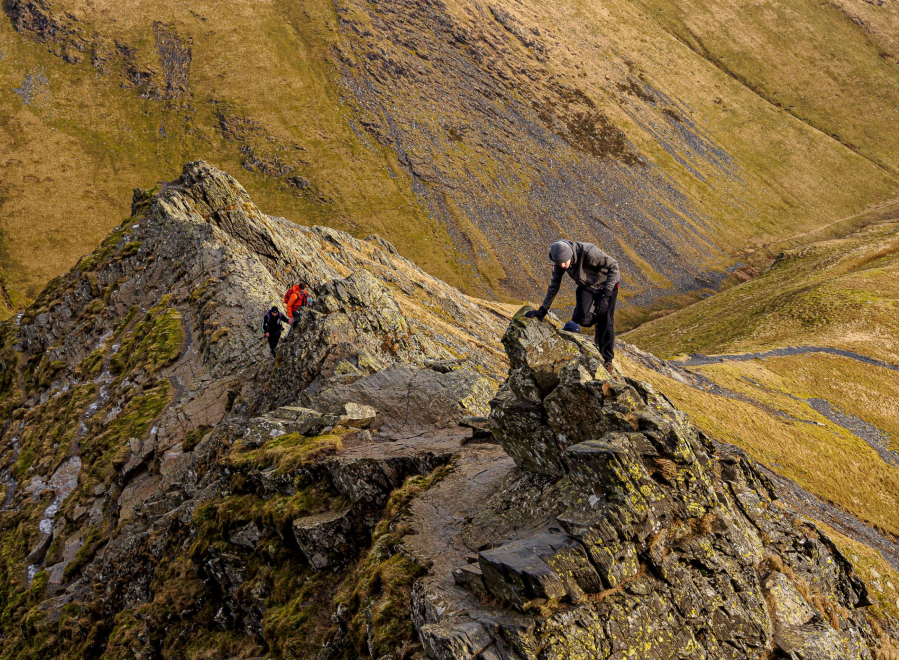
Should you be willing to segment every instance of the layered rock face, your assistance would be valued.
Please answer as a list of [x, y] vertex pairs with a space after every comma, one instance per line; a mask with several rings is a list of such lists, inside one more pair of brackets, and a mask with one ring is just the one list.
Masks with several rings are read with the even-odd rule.
[[490, 406], [494, 434], [518, 468], [509, 472], [486, 505], [460, 527], [459, 564], [452, 569], [454, 585], [435, 574], [421, 581], [415, 593], [416, 624], [429, 655], [436, 658], [787, 658], [870, 658], [873, 635], [860, 609], [868, 604], [865, 586], [853, 574], [848, 562], [822, 532], [782, 508], [770, 486], [742, 452], [711, 442], [650, 385], [629, 378], [613, 379], [601, 368], [602, 361], [591, 342], [518, 314], [503, 338], [510, 360], [510, 376]]
[[[378, 236], [364, 241], [320, 226], [309, 230], [261, 213], [234, 179], [202, 162], [187, 164], [181, 177], [152, 194], [136, 190], [132, 217], [74, 269], [54, 282], [17, 322], [4, 325], [0, 373], [2, 507], [0, 531], [4, 546], [0, 583], [4, 657], [36, 657], [51, 647], [55, 657], [149, 657], [186, 652], [201, 637], [224, 657], [251, 657], [269, 649], [285, 657], [307, 657], [293, 613], [304, 602], [326, 620], [333, 608], [334, 577], [319, 585], [316, 575], [351, 565], [369, 543], [390, 497], [412, 475], [427, 475], [445, 463], [471, 432], [457, 425], [461, 417], [486, 416], [504, 360], [496, 342], [506, 323], [501, 306], [484, 307], [418, 269]], [[314, 300], [272, 363], [261, 329], [262, 314], [297, 280], [309, 282]], [[289, 584], [311, 581], [322, 587], [305, 596]]]

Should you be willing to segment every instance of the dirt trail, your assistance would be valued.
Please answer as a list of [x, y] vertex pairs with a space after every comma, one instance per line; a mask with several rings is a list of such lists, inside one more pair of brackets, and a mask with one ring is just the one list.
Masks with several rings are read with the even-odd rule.
[[[862, 419], [848, 413], [824, 399], [814, 397], [806, 399], [799, 399], [788, 394], [792, 398], [803, 401], [819, 414], [863, 440], [888, 464], [899, 466], [899, 457], [890, 447], [890, 435]], [[815, 353], [829, 354], [856, 360], [868, 364], [892, 370], [899, 371], [898, 366], [850, 351], [828, 347], [808, 346], [793, 346], [761, 352], [708, 356], [696, 354], [685, 360], [668, 362], [674, 367], [705, 366], [730, 361], [742, 361]], [[681, 375], [704, 381], [702, 389], [750, 402], [756, 405], [760, 404], [744, 396], [720, 388], [705, 377], [685, 370]], [[691, 378], [684, 378], [689, 383]], [[782, 414], [774, 410], [775, 414]]]
[[777, 240], [772, 244], [781, 244], [800, 239], [813, 234], [821, 232], [829, 228], [844, 222], [848, 222], [864, 215], [877, 212], [893, 206], [899, 204], [899, 199], [893, 199], [880, 204], [871, 206], [859, 212], [833, 221], [824, 225]]
[[442, 611], [447, 616], [453, 613], [467, 616], [481, 607], [474, 596], [454, 583], [451, 570], [467, 565], [476, 555], [476, 550], [466, 546], [463, 540], [463, 529], [472, 514], [471, 502], [484, 503], [495, 493], [514, 466], [512, 459], [496, 444], [478, 444], [465, 446], [453, 457], [454, 472], [412, 503], [410, 521], [413, 533], [404, 539], [403, 552], [422, 565], [430, 567], [429, 575], [423, 578], [422, 590], [428, 594], [427, 600], [435, 607], [446, 608], [454, 603], [459, 612]]
[[813, 346], [789, 346], [787, 347], [758, 352], [742, 354], [733, 354], [711, 355], [695, 354], [684, 360], [671, 360], [670, 363], [678, 367], [687, 367], [704, 366], [729, 361], [747, 361], [755, 359], [764, 359], [772, 357], [783, 357], [813, 353], [824, 353], [852, 359], [872, 365], [892, 370], [899, 371], [899, 366], [879, 360], [851, 351], [829, 347]]

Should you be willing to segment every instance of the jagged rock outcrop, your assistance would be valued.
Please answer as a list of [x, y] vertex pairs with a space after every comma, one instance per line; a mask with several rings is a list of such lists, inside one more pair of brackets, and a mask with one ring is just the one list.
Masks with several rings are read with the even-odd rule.
[[[769, 484], [742, 453], [708, 439], [650, 385], [606, 373], [592, 342], [517, 313], [510, 323], [503, 306], [479, 302], [426, 275], [379, 237], [363, 240], [325, 228], [303, 228], [261, 213], [234, 179], [199, 161], [153, 194], [135, 191], [133, 217], [69, 273], [55, 281], [17, 322], [3, 325], [0, 346], [0, 544], [0, 656], [23, 658], [188, 658], [199, 647], [208, 657], [336, 660], [340, 658], [513, 660], [571, 658], [869, 658], [873, 634], [863, 616], [866, 589], [825, 534], [783, 508]], [[310, 282], [313, 300], [272, 362], [258, 324], [262, 315], [298, 277]]]
[[[875, 638], [863, 614], [868, 594], [844, 557], [822, 531], [783, 509], [770, 485], [742, 452], [709, 440], [650, 385], [629, 378], [613, 379], [601, 369], [602, 360], [590, 342], [518, 313], [503, 338], [510, 360], [509, 377], [492, 403], [491, 421], [497, 438], [517, 467], [496, 472], [489, 502], [459, 518], [454, 532], [431, 544], [410, 536], [408, 552], [436, 568], [415, 586], [413, 609], [415, 623], [429, 657], [438, 658], [734, 658], [871, 658]], [[459, 492], [441, 494], [442, 482], [421, 498], [429, 501], [413, 513], [413, 526], [423, 533], [428, 510], [459, 499]]]

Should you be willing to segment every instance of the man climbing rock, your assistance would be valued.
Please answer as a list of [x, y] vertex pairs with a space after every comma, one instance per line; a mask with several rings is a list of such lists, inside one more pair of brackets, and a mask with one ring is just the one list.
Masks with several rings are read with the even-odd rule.
[[288, 335], [288, 339], [292, 334], [296, 323], [299, 319], [299, 309], [306, 306], [310, 303], [311, 299], [307, 291], [307, 286], [305, 282], [301, 282], [292, 286], [284, 295], [284, 302], [286, 306], [287, 318], [290, 328]]
[[272, 358], [276, 357], [277, 346], [279, 342], [282, 330], [282, 324], [285, 323], [285, 317], [281, 313], [276, 306], [272, 306], [270, 310], [264, 315], [262, 326], [264, 334], [268, 341]]
[[576, 305], [572, 318], [573, 322], [583, 327], [596, 326], [595, 341], [604, 359], [606, 369], [613, 374], [614, 344], [615, 340], [614, 315], [620, 278], [618, 262], [595, 245], [588, 243], [559, 240], [550, 245], [550, 259], [553, 264], [552, 277], [545, 297], [539, 309], [527, 312], [526, 317], [543, 320], [559, 290], [563, 276], [566, 272], [576, 283]]

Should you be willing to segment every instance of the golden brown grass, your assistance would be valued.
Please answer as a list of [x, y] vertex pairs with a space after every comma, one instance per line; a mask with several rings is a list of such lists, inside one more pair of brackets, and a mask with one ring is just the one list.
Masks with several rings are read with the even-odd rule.
[[339, 452], [343, 446], [341, 437], [350, 431], [343, 428], [323, 435], [307, 437], [296, 433], [281, 436], [268, 441], [260, 448], [242, 452], [240, 444], [225, 460], [236, 467], [245, 466], [266, 467], [275, 466], [278, 472], [286, 472], [297, 468], [302, 465], [315, 462]]
[[626, 335], [626, 339], [662, 357], [699, 352], [710, 354], [749, 352], [790, 345], [821, 345], [851, 350], [899, 365], [899, 315], [896, 310], [899, 293], [899, 226], [894, 217], [892, 221], [884, 221], [861, 229], [841, 238], [830, 239], [790, 249], [775, 266], [757, 278], [674, 313], [647, 323]]
[[[725, 4], [701, 0], [641, 0], [637, 2], [677, 39], [704, 53], [722, 69], [743, 82], [762, 98], [849, 148], [893, 171], [899, 166], [895, 130], [890, 140], [878, 141], [875, 134], [899, 118], [899, 73], [891, 62], [899, 53], [894, 37], [874, 42], [851, 21], [852, 12], [838, 9], [849, 5], [860, 6], [862, 2], [820, 3], [809, 0], [787, 0], [776, 5]], [[876, 20], [889, 29], [895, 29], [897, 13], [887, 10]]]
[[[428, 216], [395, 153], [353, 130], [354, 110], [343, 98], [334, 53], [349, 46], [332, 4], [323, 2], [250, 2], [236, 0], [85, 2], [81, 0], [54, 0], [53, 11], [73, 13], [87, 33], [133, 46], [137, 65], [159, 72], [152, 25], [162, 17], [193, 50], [188, 98], [164, 102], [140, 99], [139, 90], [123, 89], [118, 71], [103, 77], [88, 63], [67, 65], [41, 45], [17, 34], [6, 16], [0, 23], [0, 88], [20, 88], [26, 75], [46, 75], [50, 89], [29, 106], [10, 91], [0, 96], [0, 220], [0, 268], [15, 306], [31, 300], [47, 280], [65, 270], [127, 216], [131, 188], [174, 178], [184, 161], [201, 157], [238, 176], [262, 209], [303, 224], [328, 224], [358, 234], [381, 233], [429, 272], [478, 294], [475, 270], [502, 296], [504, 272], [502, 246], [492, 245], [468, 210], [460, 208], [451, 192], [441, 196], [465, 240], [474, 245], [474, 263], [463, 266], [443, 224]], [[561, 84], [584, 90], [624, 131], [637, 148], [680, 188], [705, 220], [683, 217], [681, 222], [728, 252], [820, 226], [895, 195], [896, 177], [767, 101], [673, 36], [680, 13], [664, 0], [636, 4], [614, 0], [599, 7], [591, 0], [496, 2], [525, 26], [538, 27], [547, 48], [546, 73]], [[798, 86], [812, 109], [826, 103], [846, 140], [853, 139], [867, 158], [890, 159], [895, 152], [895, 131], [880, 130], [893, 119], [892, 65], [874, 54], [866, 33], [811, 3], [794, 31], [805, 29], [816, 38], [828, 38], [839, 56], [835, 61], [812, 40], [787, 38], [782, 70], [775, 65], [758, 69], [759, 77]], [[718, 165], [695, 158], [687, 169], [633, 113], [629, 99], [610, 82], [638, 79], [663, 93], [735, 162], [734, 176], [723, 175]], [[316, 195], [296, 194], [281, 182], [241, 168], [244, 157], [219, 131], [217, 111], [252, 122], [248, 143], [260, 156], [276, 156], [313, 184]], [[508, 180], [503, 195], [523, 198], [531, 192], [532, 174], [498, 154], [455, 143], [445, 166], [471, 170], [472, 181]], [[780, 38], [781, 28], [752, 20], [733, 48], [758, 37], [759, 48], [745, 57], [747, 64], [771, 55], [767, 40]], [[839, 74], [835, 81], [847, 87], [836, 104], [823, 86], [829, 78], [796, 64], [797, 49]], [[717, 15], [717, 10], [690, 12], [709, 44], [730, 43], [727, 25], [700, 18]], [[727, 258], [699, 243], [688, 232], [669, 236], [707, 266]], [[622, 231], [620, 251], [630, 256], [649, 280], [663, 284], [669, 277], [653, 268]], [[507, 53], [516, 69], [531, 70], [536, 66], [527, 49]], [[445, 9], [458, 21], [473, 20], [469, 3], [454, 0]], [[859, 6], [854, 8], [887, 36], [893, 24]], [[579, 219], [535, 218], [534, 222], [559, 222], [560, 232], [588, 226]], [[442, 110], [420, 103], [422, 121], [433, 121]], [[857, 104], [878, 102], [887, 110], [868, 114]], [[863, 123], [868, 133], [860, 136], [842, 129]], [[468, 122], [471, 117], [443, 117], [450, 123]]]
[[[671, 25], [678, 20], [706, 27], [726, 44], [732, 41], [730, 26], [741, 25], [735, 42], [753, 41], [756, 46], [745, 57], [762, 85], [782, 72], [779, 51], [770, 47], [766, 40], [782, 40], [787, 47], [782, 56], [801, 57], [784, 65], [786, 80], [801, 87], [812, 103], [830, 104], [829, 92], [810, 70], [802, 68], [809, 59], [823, 58], [814, 40], [841, 37], [840, 46], [864, 59], [839, 77], [849, 91], [856, 85], [876, 84], [878, 92], [896, 96], [899, 90], [892, 81], [899, 78], [890, 65], [872, 54], [866, 35], [823, 10], [803, 12], [799, 31], [808, 26], [809, 34], [783, 38], [783, 23], [747, 21], [729, 23], [719, 18], [721, 13], [739, 13], [739, 8], [717, 6], [688, 8], [667, 0], [605, 2], [600, 9], [592, 0], [573, 0], [557, 3], [503, 3], [503, 8], [526, 25], [536, 25], [560, 37], [546, 40], [550, 54], [548, 66], [559, 79], [595, 94], [604, 110], [623, 127], [629, 138], [671, 177], [714, 219], [712, 232], [718, 245], [734, 250], [819, 226], [863, 209], [872, 202], [894, 197], [891, 178], [817, 129], [800, 122], [758, 94], [754, 84], [740, 82], [700, 54], [692, 43]], [[634, 118], [626, 114], [627, 100], [615, 98], [608, 81], [620, 78], [620, 66], [632, 66], [643, 81], [691, 107], [686, 116], [701, 121], [702, 131], [739, 163], [741, 180], [728, 181], [716, 174], [714, 167], [695, 159], [690, 164], [715, 180], [719, 191], [729, 191], [754, 209], [739, 208], [706, 188], [664, 150], [655, 138], [636, 128]], [[879, 190], [866, 198], [847, 195], [850, 186], [838, 188], [831, 176], [859, 178]], [[873, 132], [868, 135], [868, 143], [898, 166], [894, 150], [876, 144]], [[628, 63], [596, 56], [597, 52], [625, 52]], [[831, 105], [835, 121], [843, 120], [844, 105], [837, 110]], [[699, 248], [696, 262], [707, 262], [710, 256]], [[753, 66], [758, 59], [770, 60], [768, 68]], [[860, 115], [845, 118], [864, 126]], [[816, 198], [816, 190], [837, 206]], [[643, 272], [653, 279], [655, 274], [646, 267]], [[853, 104], [849, 92], [842, 101]], [[760, 10], [748, 5], [747, 13]], [[884, 130], [890, 120], [883, 116]]]
[[590, 594], [588, 597], [594, 602], [598, 604], [607, 598], [621, 592], [629, 583], [637, 580], [647, 573], [647, 565], [641, 562], [636, 574], [623, 580], [618, 584], [613, 587], [604, 590], [595, 594]]
[[899, 652], [896, 648], [895, 642], [874, 617], [867, 615], [866, 619], [877, 637], [879, 643], [879, 647], [875, 649], [875, 660], [899, 660]]
[[[8, 91], [21, 85], [25, 75], [41, 72], [50, 80], [50, 93], [42, 104], [25, 105], [11, 92], [0, 97], [0, 150], [8, 155], [1, 160], [3, 267], [15, 304], [33, 297], [48, 279], [69, 267], [128, 215], [132, 189], [177, 177], [183, 162], [201, 157], [237, 176], [265, 211], [304, 224], [327, 224], [362, 234], [379, 232], [444, 280], [460, 282], [446, 233], [422, 210], [394, 153], [362, 141], [352, 130], [338, 102], [335, 68], [328, 57], [337, 40], [336, 16], [328, 4], [219, 2], [179, 3], [175, 1], [100, 3], [58, 0], [53, 6], [56, 11], [69, 10], [102, 36], [136, 46], [139, 63], [158, 71], [153, 39], [153, 22], [163, 16], [193, 48], [189, 103], [142, 100], [134, 90], [121, 88], [119, 75], [99, 76], [90, 64], [69, 65], [47, 52], [46, 47], [17, 35], [5, 15], [0, 23], [0, 46], [4, 56], [0, 82]], [[325, 203], [294, 194], [276, 181], [243, 169], [237, 143], [226, 142], [219, 131], [216, 109], [256, 121], [265, 131], [254, 138], [257, 151], [269, 150], [288, 161], [322, 193]]]
[[[815, 397], [823, 398], [850, 414], [865, 420], [895, 438], [899, 438], [899, 373], [846, 358], [824, 354], [809, 354], [804, 355], [712, 366], [696, 370], [724, 385], [724, 380], [743, 391], [755, 392], [757, 397], [767, 389], [772, 403], [783, 410], [790, 406], [800, 415], [809, 409], [804, 404], [790, 400], [790, 395], [804, 399]], [[746, 378], [760, 386], [748, 384]]]

